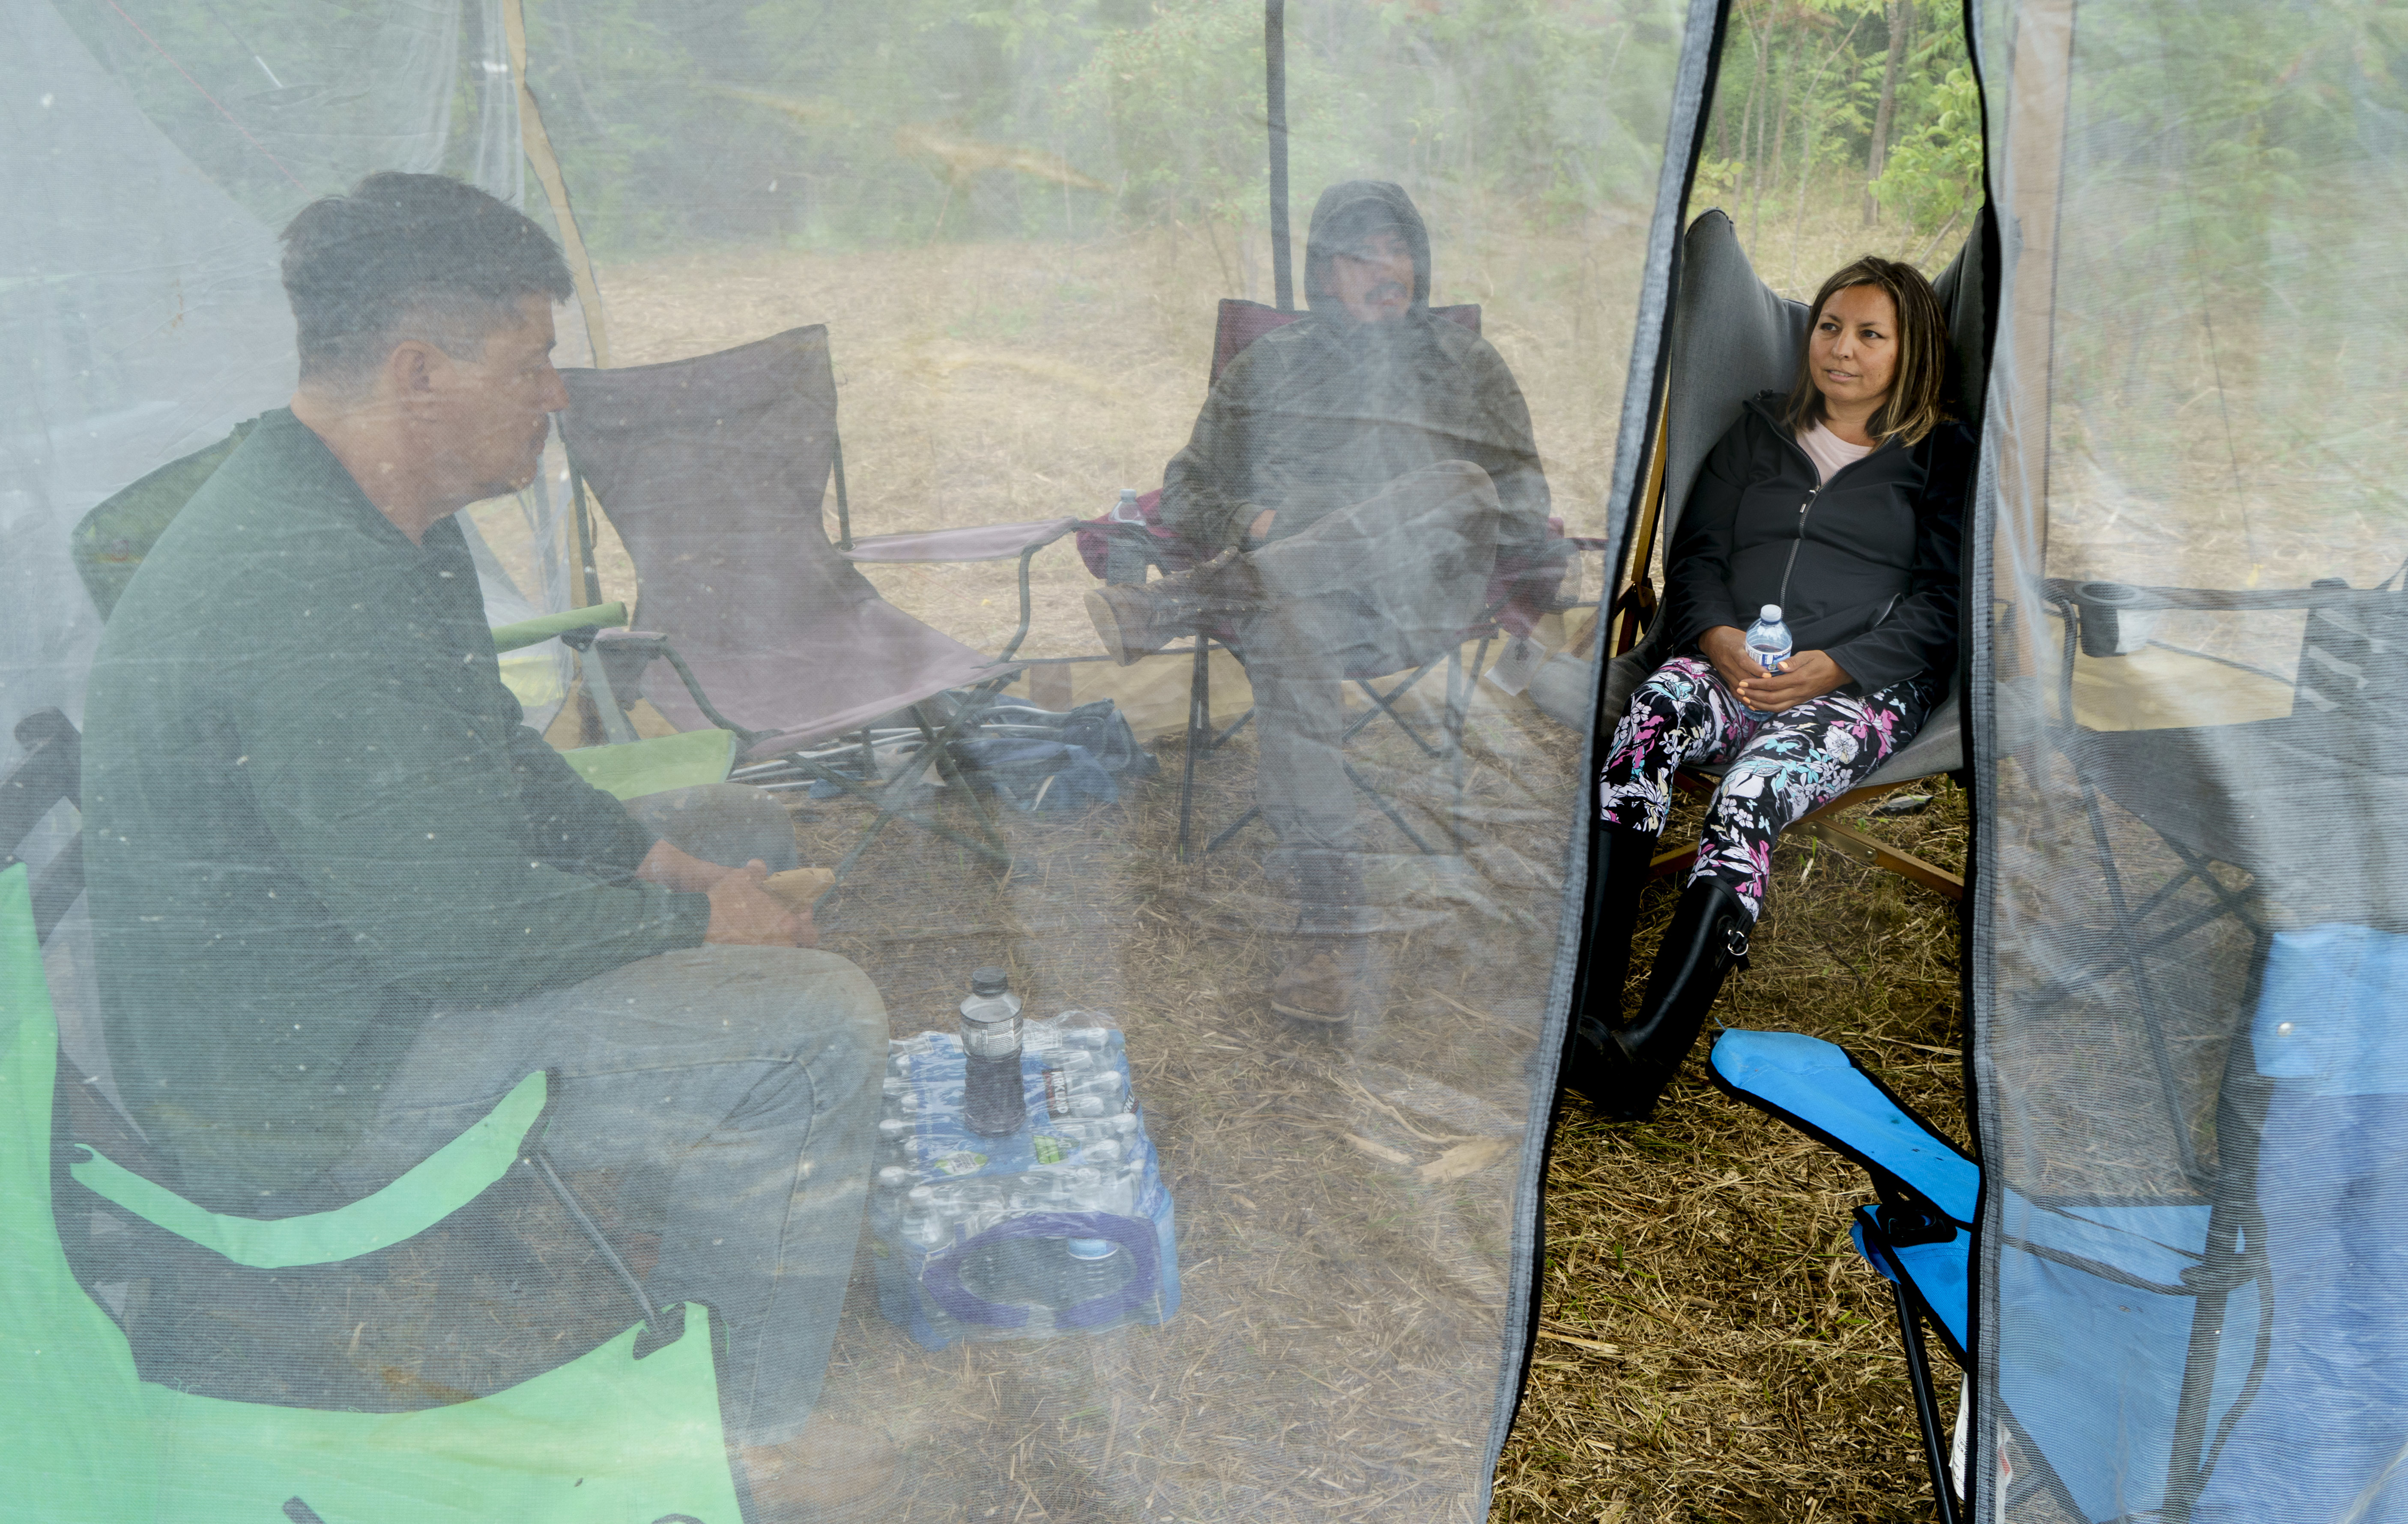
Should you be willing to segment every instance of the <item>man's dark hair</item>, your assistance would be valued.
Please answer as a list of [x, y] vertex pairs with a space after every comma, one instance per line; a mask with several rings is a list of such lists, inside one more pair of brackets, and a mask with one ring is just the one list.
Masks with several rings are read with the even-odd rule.
[[566, 263], [550, 236], [523, 215], [479, 189], [443, 176], [386, 171], [369, 175], [344, 195], [323, 197], [304, 208], [283, 231], [282, 280], [297, 323], [301, 378], [305, 381], [354, 378], [373, 368], [405, 338], [422, 338], [459, 359], [480, 359], [485, 334], [520, 322], [519, 301], [532, 295], [566, 301], [575, 290]]

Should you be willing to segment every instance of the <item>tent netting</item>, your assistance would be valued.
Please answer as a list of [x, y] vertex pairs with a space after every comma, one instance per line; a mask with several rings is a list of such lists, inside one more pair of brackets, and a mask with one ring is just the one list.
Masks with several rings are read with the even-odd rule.
[[[856, 750], [778, 775], [799, 864], [845, 872], [817, 906], [821, 984], [782, 997], [674, 981], [717, 950], [669, 955], [666, 999], [804, 1023], [838, 997], [882, 1046], [848, 1134], [812, 1143], [789, 1205], [821, 1235], [762, 1357], [746, 1368], [742, 1318], [672, 1272], [696, 1221], [761, 1221], [676, 1148], [583, 1169], [566, 1136], [639, 1137], [650, 1102], [555, 1064], [546, 1122], [514, 1144], [545, 1092], [505, 1092], [534, 1066], [486, 1051], [481, 1101], [408, 1148], [301, 1179], [318, 1137], [356, 1138], [380, 1113], [334, 1082], [432, 1020], [499, 1031], [576, 991], [577, 943], [497, 942], [511, 851], [455, 827], [492, 818], [468, 786], [423, 832], [377, 835], [426, 731], [386, 728], [379, 639], [328, 635], [304, 753], [361, 762], [302, 785], [296, 768], [176, 819], [193, 883], [130, 884], [86, 831], [93, 886], [43, 948], [65, 1057], [60, 1128], [180, 1195], [189, 1213], [92, 1160], [48, 1174], [68, 1259], [121, 1332], [77, 1320], [9, 1431], [51, 1436], [8, 1501], [46, 1517], [675, 1517], [732, 1518], [643, 1492], [651, 1459], [723, 1417], [668, 1406], [696, 1324], [628, 1290], [709, 1306], [724, 1402], [737, 1368], [899, 1456], [871, 1516], [885, 1519], [1480, 1518], [1522, 1373], [1588, 735], [1584, 668], [1552, 717], [1496, 664], [1585, 657], [1615, 522], [1633, 487], [1685, 154], [1701, 102], [1713, 7], [1664, 1], [1293, 8], [1283, 44], [1293, 258], [1283, 269], [1266, 221], [1265, 8], [1246, 2], [774, 7], [693, 0], [505, 0], [330, 7], [275, 0], [8, 0], [0, 8], [1, 344], [0, 691], [9, 721], [52, 707], [85, 727], [86, 812], [122, 802], [124, 766], [209, 800], [251, 755], [126, 754], [164, 712], [86, 700], [128, 620], [159, 619], [145, 574], [107, 620], [85, 577], [129, 571], [146, 545], [78, 526], [106, 499], [251, 420], [290, 447], [296, 352], [277, 236], [301, 208], [381, 169], [448, 175], [483, 188], [567, 242], [583, 295], [556, 310], [575, 405], [529, 486], [457, 514], [491, 626], [622, 600], [675, 648], [753, 639], [746, 672], [871, 670], [931, 629], [974, 658], [974, 676], [826, 736], [825, 714], [734, 714], [839, 752], [869, 724], [882, 797]], [[1432, 305], [1460, 305], [1528, 402], [1548, 582], [1502, 614], [1475, 581], [1461, 630], [1348, 683], [1355, 917], [1370, 954], [1349, 1024], [1311, 1030], [1268, 1008], [1299, 868], [1254, 805], [1264, 747], [1231, 653], [1104, 662], [1082, 599], [1100, 582], [1067, 539], [1025, 561], [838, 560], [839, 539], [1095, 517], [1160, 484], [1205, 398], [1220, 301], [1307, 304], [1307, 218], [1322, 187], [1358, 176], [1403, 184], [1429, 230]], [[377, 1013], [355, 1047], [312, 1047], [339, 977], [246, 962], [193, 927], [253, 812], [308, 870], [312, 913], [256, 902], [244, 936], [286, 913], [361, 946]], [[549, 640], [500, 653], [526, 726], [582, 764], [697, 716], [666, 663], [612, 665]], [[230, 574], [189, 610], [190, 683], [222, 699], [226, 738], [287, 695], [259, 673], [293, 586]], [[1023, 1002], [1033, 1123], [1000, 1143], [958, 1127], [958, 1008], [989, 966]], [[753, 574], [707, 630], [649, 620], [695, 555]], [[641, 376], [782, 336], [725, 410]], [[8, 1177], [12, 1267], [46, 1265], [39, 1161]], [[1105, 724], [1034, 768], [1009, 747], [1063, 743], [1062, 712], [1110, 699], [1158, 776]], [[29, 994], [11, 986], [12, 1109], [43, 1084]], [[276, 1097], [240, 1123], [246, 1036], [269, 1007]], [[848, 649], [781, 646], [824, 597], [865, 614]], [[172, 1031], [122, 1014], [172, 988], [217, 1014]], [[39, 879], [78, 823], [62, 804], [21, 851]], [[322, 1215], [369, 1191], [407, 1234]], [[108, 884], [169, 909], [113, 924]], [[978, 703], [1044, 712], [1019, 731], [964, 712]], [[602, 467], [612, 437], [688, 430]], [[821, 582], [761, 575], [803, 544]], [[408, 902], [409, 875], [450, 886], [440, 904]]]
[[2331, 1519], [2401, 1517], [2399, 1077], [2388, 1057], [2402, 1008], [2403, 780], [2397, 753], [2405, 520], [2387, 464], [2400, 446], [2401, 85], [2399, 15], [2385, 7], [2020, 5], [1975, 7], [2003, 265], [1985, 463], [1990, 527], [1975, 539], [1981, 886], [1971, 942], [1976, 1097], [1986, 1191], [1980, 1245], [1982, 1412], [1972, 1481], [1986, 1518]]
[[[811, 1248], [767, 1342], [690, 1262], [695, 1224], [754, 1229], [718, 1164], [566, 1141], [661, 1125], [630, 1088], [483, 1049], [490, 1084], [423, 1147], [350, 1157], [297, 1186], [307, 1131], [355, 1141], [377, 1112], [323, 1077], [305, 1039], [267, 1049], [294, 1097], [256, 1127], [197, 1125], [186, 1103], [221, 1108], [240, 1043], [123, 1016], [171, 989], [222, 1014], [251, 969], [173, 917], [111, 925], [104, 904], [42, 913], [65, 1077], [61, 1123], [190, 1199], [38, 1156], [48, 1019], [8, 876], [5, 1305], [26, 1393], [7, 1431], [36, 1459], [1, 1508], [50, 1518], [719, 1518], [724, 1419], [762, 1431], [762, 1390], [896, 1459], [873, 1517], [898, 1519], [1473, 1519], [1520, 1386], [1551, 1099], [1582, 876], [1592, 613], [1637, 491], [1676, 223], [1719, 22], [1711, 1], [1296, 7], [1273, 56], [1285, 108], [1265, 110], [1266, 8], [1240, 0], [869, 7], [652, 0], [0, 2], [0, 700], [10, 722], [50, 707], [100, 740], [149, 733], [137, 704], [90, 712], [103, 569], [143, 548], [78, 526], [122, 489], [265, 413], [271, 436], [296, 379], [277, 233], [304, 205], [389, 168], [474, 183], [561, 237], [581, 294], [559, 311], [567, 419], [523, 490], [474, 503], [445, 541], [472, 566], [486, 625], [598, 605], [721, 657], [740, 777], [771, 784], [793, 860], [843, 876], [817, 902], [816, 984], [727, 985], [717, 950], [669, 954], [643, 997], [782, 1031], [848, 1011], [869, 1072], [839, 1134], [812, 1139], [785, 1201]], [[2386, 4], [2083, 6], [1988, 0], [1970, 9], [1985, 112], [2000, 272], [1967, 614], [1980, 867], [1970, 956], [1975, 1114], [1985, 1170], [1970, 1486], [1978, 1517], [2243, 1520], [2396, 1517], [2403, 1423], [2402, 30]], [[1317, 870], [1278, 805], [1283, 762], [1228, 649], [1100, 661], [1085, 596], [1113, 568], [1069, 539], [1016, 553], [1147, 491], [1190, 439], [1222, 301], [1276, 304], [1312, 285], [1306, 223], [1321, 188], [1359, 175], [1404, 185], [1428, 227], [1431, 305], [1501, 357], [1528, 405], [1548, 537], [1546, 584], [1427, 594], [1449, 636], [1348, 685], [1350, 924], [1369, 952], [1350, 1021], [1303, 1031], [1268, 1003]], [[297, 773], [242, 796], [220, 773], [251, 759], [85, 755], [93, 779], [190, 778], [195, 798], [248, 800], [310, 844], [322, 929], [382, 942], [345, 997], [379, 1013], [337, 1069], [414, 1038], [561, 1019], [627, 960], [495, 937], [494, 844], [437, 841], [486, 805], [464, 797], [421, 844], [375, 833], [400, 772]], [[530, 726], [597, 779], [678, 726], [716, 720], [645, 650], [509, 640], [497, 670]], [[970, 1129], [971, 1070], [954, 1038], [975, 970], [996, 968], [1022, 1001], [1030, 1122]], [[179, 681], [246, 712], [249, 651], [210, 632], [274, 631], [285, 590], [214, 584]], [[791, 673], [969, 662], [889, 715], [768, 712]], [[372, 641], [355, 681], [321, 683], [306, 746], [324, 755], [411, 734], [383, 713]], [[1000, 525], [979, 555], [913, 559], [934, 542], [878, 537]], [[78, 825], [63, 804], [19, 850], [39, 877]], [[1265, 219], [1267, 136], [1295, 189], [1291, 227]], [[240, 1007], [298, 1012], [317, 986], [289, 979]], [[770, 1123], [713, 1136], [717, 1152], [775, 1151]], [[434, 904], [372, 885], [418, 874], [461, 892]], [[234, 839], [232, 817], [178, 821], [179, 841]], [[777, 1085], [732, 1114], [789, 1117]]]

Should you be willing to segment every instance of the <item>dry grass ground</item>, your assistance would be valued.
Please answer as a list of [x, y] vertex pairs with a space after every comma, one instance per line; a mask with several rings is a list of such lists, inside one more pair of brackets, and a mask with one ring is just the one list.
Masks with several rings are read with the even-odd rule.
[[[1713, 1089], [1695, 1059], [1651, 1125], [1611, 1127], [1569, 1108], [1557, 1129], [1547, 1191], [1547, 1259], [1539, 1359], [1498, 1475], [1494, 1519], [1517, 1521], [1901, 1520], [1929, 1517], [1928, 1493], [1886, 1288], [1857, 1258], [1847, 1239], [1847, 1211], [1870, 1198], [1862, 1174], [1825, 1149]], [[1752, 970], [1733, 976], [1714, 1016], [1728, 1025], [1807, 1032], [1845, 1045], [1921, 1113], [1962, 1141], [1956, 907], [1928, 892], [1794, 837], [1777, 849], [1775, 897], [1752, 945]], [[1962, 865], [1965, 795], [1942, 781], [1923, 815], [1866, 818], [1861, 827], [1947, 867]], [[1631, 999], [1673, 898], [1660, 885], [1644, 909]]]

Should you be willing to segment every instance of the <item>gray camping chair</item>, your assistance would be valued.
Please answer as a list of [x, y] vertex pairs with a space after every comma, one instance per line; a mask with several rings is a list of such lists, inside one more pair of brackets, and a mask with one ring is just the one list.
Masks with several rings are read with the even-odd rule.
[[[1646, 565], [1656, 539], [1670, 543], [1705, 458], [1756, 393], [1790, 386], [1803, 357], [1808, 305], [1779, 296], [1757, 280], [1727, 216], [1715, 208], [1698, 216], [1683, 237], [1667, 353], [1668, 380], [1658, 447], [1660, 497], [1645, 506], [1632, 557], [1632, 587], [1642, 609], [1654, 606]], [[1841, 850], [1958, 899], [1964, 890], [1961, 878], [1828, 819], [1852, 805], [1923, 778], [1963, 769], [1964, 748], [1956, 673], [1950, 672], [1944, 695], [1918, 733], [1859, 786], [1800, 821]], [[1984, 296], [1978, 231], [1935, 284], [1959, 353], [1975, 362], [1983, 351]], [[1609, 659], [1597, 723], [1601, 736], [1610, 736], [1641, 683], [1672, 654], [1664, 625], [1657, 621], [1632, 650]], [[1656, 861], [1658, 873], [1674, 871], [1695, 859], [1695, 845], [1667, 853]], [[1713, 777], [1724, 769], [1699, 766], [1686, 770]]]
[[[1010, 860], [995, 822], [955, 765], [951, 748], [978, 726], [1020, 668], [1012, 659], [1030, 625], [1029, 559], [1075, 527], [1073, 519], [853, 539], [841, 471], [836, 395], [825, 325], [810, 325], [715, 354], [646, 367], [563, 372], [570, 398], [562, 434], [580, 489], [590, 488], [616, 528], [639, 575], [641, 623], [675, 634], [676, 649], [636, 649], [619, 669], [681, 730], [718, 726], [742, 738], [736, 779], [774, 790], [829, 784], [872, 803], [877, 814], [837, 869], [838, 883], [891, 820], [901, 817], [1002, 864]], [[1020, 624], [1001, 652], [992, 657], [950, 638], [886, 601], [853, 563], [1002, 560], [1019, 559]], [[978, 820], [974, 836], [918, 812], [932, 775], [961, 791]], [[838, 488], [839, 540], [828, 539], [821, 508], [832, 478]], [[602, 637], [601, 650], [636, 637]]]

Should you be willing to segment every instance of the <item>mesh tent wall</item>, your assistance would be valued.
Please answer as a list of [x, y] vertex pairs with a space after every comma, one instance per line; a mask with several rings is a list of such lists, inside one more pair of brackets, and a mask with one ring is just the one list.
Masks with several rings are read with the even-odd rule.
[[[102, 625], [67, 559], [69, 531], [109, 494], [283, 402], [295, 379], [274, 235], [301, 205], [384, 167], [466, 177], [580, 244], [584, 303], [561, 323], [563, 362], [688, 362], [824, 323], [843, 473], [793, 503], [793, 534], [875, 534], [1100, 514], [1124, 485], [1154, 485], [1195, 422], [1219, 300], [1280, 298], [1264, 205], [1264, 10], [1248, 5], [789, 7], [590, 0], [384, 7], [7, 0], [5, 179], [16, 198], [0, 323], [17, 365], [7, 384], [0, 690], [10, 718], [55, 705], [80, 721]], [[1541, 1173], [1581, 873], [1575, 827], [1589, 737], [1480, 680], [1504, 635], [1484, 611], [1440, 653], [1347, 754], [1413, 835], [1356, 806], [1369, 991], [1340, 1033], [1298, 1033], [1265, 1005], [1273, 960], [1294, 920], [1268, 826], [1182, 862], [1168, 789], [1124, 772], [1111, 799], [988, 788], [958, 771], [912, 805], [933, 821], [996, 820], [1009, 869], [939, 833], [888, 831], [818, 915], [853, 1013], [883, 1011], [882, 1042], [953, 1033], [973, 969], [1006, 968], [1032, 1022], [1026, 1053], [1111, 1090], [1113, 1138], [1087, 1138], [1074, 1095], [1039, 1115], [1026, 1155], [922, 1148], [920, 1046], [876, 1059], [882, 1138], [911, 1140], [826, 1187], [864, 1226], [804, 1272], [826, 1284], [810, 1411], [879, 1436], [897, 1454], [873, 1517], [1480, 1518], [1527, 1354]], [[1636, 483], [1679, 209], [1718, 22], [1711, 2], [1632, 1], [1399, 19], [1375, 7], [1297, 7], [1284, 33], [1294, 292], [1309, 287], [1305, 208], [1323, 186], [1358, 174], [1403, 183], [1430, 224], [1433, 303], [1472, 302], [1527, 402], [1559, 531], [1610, 541]], [[262, 1277], [188, 1244], [93, 1272], [147, 1381], [230, 1403], [402, 1411], [517, 1391], [639, 1320], [622, 1281], [675, 1258], [693, 1178], [674, 1157], [567, 1173], [576, 1214], [515, 1173], [460, 1217], [351, 1263]], [[487, 611], [641, 597], [641, 576], [599, 501], [591, 575], [567, 556], [557, 453], [533, 502], [470, 506]], [[1066, 552], [1033, 568], [1034, 618], [1014, 695], [1045, 711], [1111, 697], [1135, 720], [1186, 693], [1186, 657], [1114, 675], [1081, 612], [1091, 580]], [[1009, 563], [872, 568], [861, 587], [976, 651], [1002, 647], [1017, 605]], [[82, 1022], [111, 1051], [131, 1119], [84, 1096], [63, 1125], [172, 1136], [179, 1122], [144, 1099], [224, 1059], [209, 1039], [141, 1051], [115, 1009]], [[473, 1022], [580, 984], [475, 995], [583, 955], [578, 942], [494, 957], [419, 924], [453, 993], [394, 999]], [[1141, 1288], [1124, 1311], [1025, 1338], [1065, 1311], [1072, 1240]], [[853, 798], [793, 794], [796, 857], [828, 863], [867, 819]], [[1201, 796], [1233, 820], [1256, 791], [1255, 736], [1242, 731], [1198, 769]], [[316, 748], [377, 745], [375, 683], [323, 688]], [[301, 811], [265, 792], [245, 804], [320, 829], [388, 804], [381, 784]], [[395, 844], [392, 855], [321, 848], [319, 884], [447, 863]], [[271, 592], [232, 582], [194, 638], [274, 617]], [[1039, 1209], [1060, 1193], [1125, 1188], [1149, 1206], [1070, 1215], [1092, 1241]], [[148, 1157], [172, 1185], [233, 1215], [223, 1177]], [[112, 975], [128, 999], [179, 972], [134, 951]], [[472, 1505], [395, 1497], [394, 1518], [475, 1517]], [[728, 507], [703, 484], [682, 509], [691, 540]], [[801, 440], [737, 432], [731, 455], [799, 453]], [[1570, 640], [1578, 608], [1532, 610], [1540, 640]], [[417, 913], [361, 891], [358, 917]]]
[[1976, 537], [1974, 675], [1983, 871], [1970, 952], [1978, 1117], [1986, 1192], [1980, 1241], [1979, 1399], [1971, 1484], [1984, 1518], [2288, 1518], [2398, 1517], [2401, 1407], [2385, 1374], [2399, 1362], [2396, 1080], [2384, 1056], [2400, 1014], [2402, 784], [2395, 751], [2403, 517], [2390, 485], [2404, 316], [2397, 240], [2401, 111], [2398, 16], [2383, 7], [2026, 4], [1972, 7], [2004, 249], [1985, 466], [1989, 532]]

